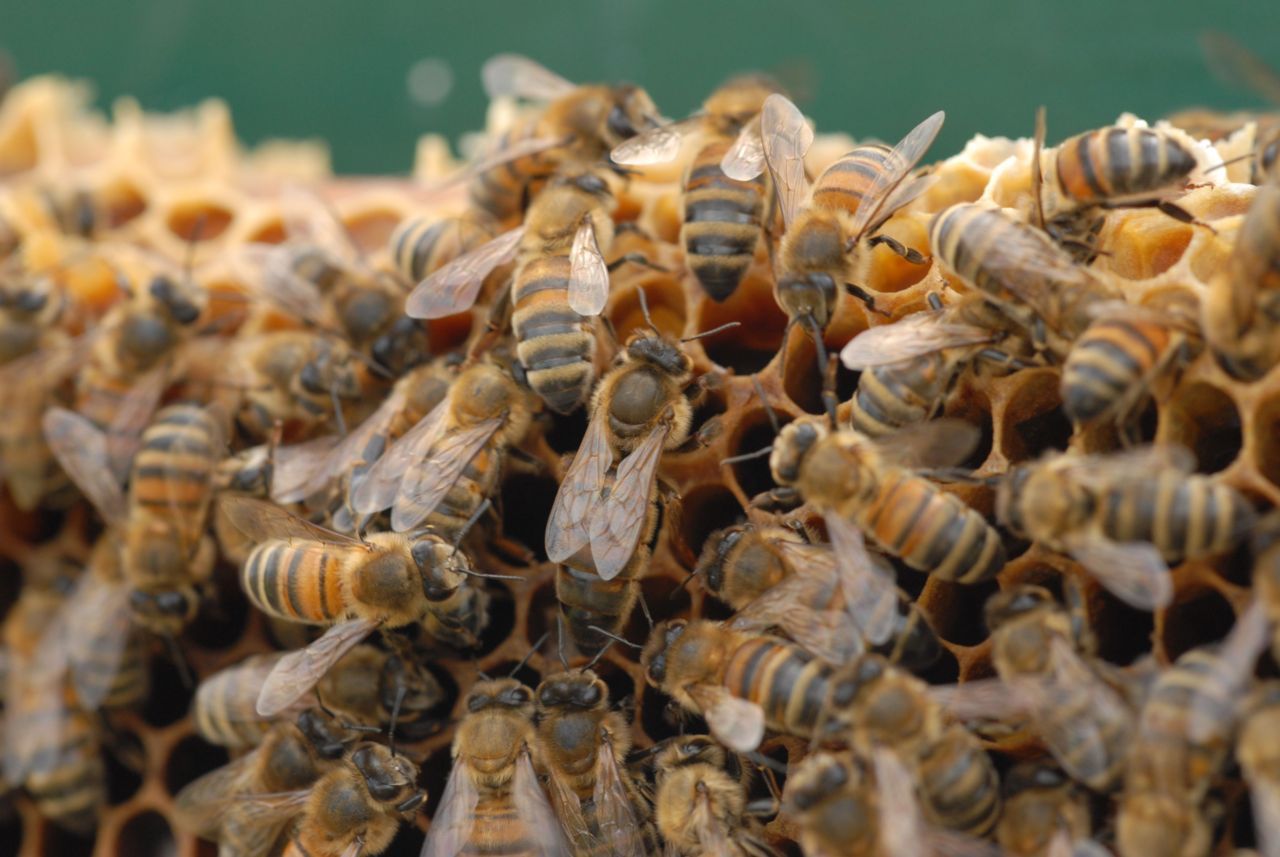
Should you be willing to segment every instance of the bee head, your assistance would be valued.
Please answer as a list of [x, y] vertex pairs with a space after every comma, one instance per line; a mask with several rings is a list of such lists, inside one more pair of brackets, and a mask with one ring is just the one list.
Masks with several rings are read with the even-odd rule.
[[655, 626], [641, 654], [640, 661], [650, 685], [661, 687], [666, 678], [667, 668], [667, 652], [683, 635], [687, 627], [686, 620], [673, 620]]
[[563, 707], [584, 710], [591, 710], [602, 704], [608, 698], [604, 684], [593, 671], [585, 670], [578, 672], [563, 673], [547, 679], [540, 684], [536, 692], [539, 708], [552, 708]]
[[1022, 584], [994, 593], [984, 604], [984, 619], [988, 629], [992, 631], [1014, 618], [1031, 613], [1056, 604], [1052, 594], [1043, 587], [1027, 584]]
[[653, 126], [657, 123], [658, 111], [651, 98], [645, 90], [633, 84], [624, 83], [613, 87], [611, 91], [612, 102], [605, 119], [605, 143], [611, 148]]
[[770, 456], [770, 466], [774, 480], [781, 485], [792, 485], [799, 479], [802, 466], [809, 452], [829, 432], [825, 422], [818, 418], [802, 418], [786, 425], [780, 431]]

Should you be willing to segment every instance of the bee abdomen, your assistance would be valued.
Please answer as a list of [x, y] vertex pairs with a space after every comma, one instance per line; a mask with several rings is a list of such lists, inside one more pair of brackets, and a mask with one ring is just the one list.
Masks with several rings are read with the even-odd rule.
[[883, 144], [869, 144], [857, 147], [833, 163], [824, 171], [815, 184], [812, 197], [813, 204], [824, 209], [844, 210], [854, 214], [878, 177], [885, 169], [891, 149]]
[[682, 194], [683, 211], [682, 239], [688, 265], [711, 298], [717, 301], [726, 300], [735, 290], [752, 262], [762, 229], [761, 225], [762, 199], [765, 188], [763, 175], [747, 183], [727, 178], [718, 165], [728, 145], [723, 142], [715, 142], [704, 148], [695, 160], [686, 178]]
[[564, 255], [531, 259], [516, 274], [512, 326], [517, 338], [517, 353], [531, 386], [549, 406], [560, 413], [568, 413], [587, 400], [594, 374], [592, 360], [594, 341], [588, 322], [568, 306], [569, 260]]
[[433, 222], [420, 216], [404, 221], [392, 235], [389, 242], [395, 267], [410, 281], [419, 281], [444, 264], [477, 247], [492, 237], [492, 232], [473, 219], [462, 217], [447, 218]]
[[925, 749], [919, 761], [924, 809], [938, 825], [981, 837], [993, 828], [1000, 814], [1001, 806], [999, 778], [988, 756], [963, 727], [951, 726], [939, 740]]
[[893, 365], [876, 367], [863, 373], [851, 402], [850, 420], [853, 428], [870, 437], [883, 437], [899, 429], [929, 419], [941, 406], [953, 376], [942, 354], [934, 354]]
[[1076, 343], [1064, 365], [1062, 380], [1063, 405], [1069, 417], [1076, 422], [1089, 422], [1102, 416], [1131, 393], [1162, 357], [1170, 342], [1170, 331], [1163, 326], [1120, 319], [1104, 319], [1095, 322]]
[[1173, 138], [1148, 128], [1129, 128], [1111, 127], [1092, 131], [1067, 140], [1059, 147], [1056, 158], [1059, 185], [1064, 194], [1081, 203], [1099, 202], [1151, 193], [1167, 188], [1183, 179], [1195, 169], [1196, 161], [1192, 153]]
[[342, 616], [346, 607], [346, 601], [340, 584], [342, 572], [339, 559], [321, 545], [294, 544], [280, 539], [260, 544], [246, 559], [241, 576], [242, 587], [255, 606], [272, 616], [286, 620], [325, 625]]
[[1105, 535], [1117, 541], [1147, 541], [1155, 545], [1169, 562], [1175, 562], [1227, 550], [1246, 535], [1256, 518], [1256, 511], [1239, 492], [1208, 477], [1171, 472], [1159, 474], [1150, 479], [1132, 481], [1107, 491], [1102, 498], [1102, 522]]
[[[519, 215], [526, 200], [535, 194], [537, 190], [554, 169], [553, 160], [535, 154], [505, 162], [481, 173], [473, 179], [469, 187], [469, 194], [473, 204], [503, 222]], [[492, 149], [495, 153], [513, 144], [532, 137], [536, 130], [536, 124], [528, 123], [511, 128], [506, 132]]]
[[734, 652], [725, 668], [725, 685], [733, 695], [757, 703], [764, 709], [767, 723], [772, 728], [802, 737], [811, 737], [827, 696], [832, 670], [831, 664], [811, 657], [800, 648], [769, 637], [749, 639]]
[[603, 580], [595, 573], [562, 565], [557, 567], [555, 582], [557, 599], [574, 643], [584, 655], [594, 656], [610, 641], [590, 626], [600, 627], [613, 633], [620, 633], [631, 613], [639, 591], [638, 583], [625, 573], [610, 581]]

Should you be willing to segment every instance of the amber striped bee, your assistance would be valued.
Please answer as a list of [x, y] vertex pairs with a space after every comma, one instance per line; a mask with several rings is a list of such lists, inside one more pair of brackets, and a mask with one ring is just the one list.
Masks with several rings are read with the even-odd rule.
[[800, 646], [780, 638], [736, 630], [721, 622], [673, 620], [655, 626], [641, 654], [641, 666], [650, 685], [672, 697], [683, 709], [704, 716], [717, 740], [738, 752], [754, 751], [761, 741], [766, 727], [800, 737], [814, 736], [836, 666], [813, 656]]
[[877, 325], [857, 335], [842, 349], [841, 360], [847, 368], [863, 372], [850, 405], [850, 427], [874, 439], [933, 418], [941, 411], [958, 378], [966, 368], [982, 366], [1005, 372], [1029, 367], [1031, 354], [1024, 354], [1025, 332], [995, 307], [980, 296], [968, 296], [959, 302], [944, 306], [936, 294], [929, 295], [929, 311], [915, 313], [891, 325]]
[[345, 340], [314, 330], [285, 330], [240, 338], [232, 347], [236, 369], [244, 388], [244, 395], [237, 417], [238, 424], [249, 436], [260, 441], [269, 439], [279, 421], [291, 428], [311, 429], [331, 421], [343, 426], [343, 409], [363, 394], [358, 370], [360, 363], [355, 351]]
[[1097, 456], [1059, 454], [1012, 468], [997, 491], [996, 514], [1000, 521], [1018, 534], [1075, 557], [1106, 589], [1138, 609], [1153, 610], [1167, 605], [1173, 596], [1167, 563], [1221, 553], [1239, 542], [1253, 526], [1257, 514], [1246, 498], [1236, 490], [1210, 477], [1193, 474], [1194, 460], [1189, 451], [1177, 446], [1156, 446]]
[[1256, 685], [1244, 706], [1235, 752], [1248, 784], [1254, 823], [1261, 855], [1272, 853], [1280, 844], [1280, 759], [1277, 755], [1274, 737], [1280, 727], [1280, 686], [1275, 680]]
[[525, 437], [533, 417], [528, 395], [502, 367], [489, 363], [475, 363], [458, 374], [445, 397], [386, 450], [352, 490], [351, 507], [359, 514], [374, 514], [390, 507], [392, 529], [401, 533], [424, 525], [444, 537], [457, 541], [496, 490], [507, 450]]
[[257, 545], [241, 569], [241, 585], [251, 602], [267, 615], [302, 623], [330, 626], [324, 635], [305, 649], [288, 654], [275, 665], [263, 686], [257, 703], [258, 714], [269, 717], [284, 711], [312, 689], [339, 659], [376, 629], [393, 629], [416, 623], [439, 602], [455, 596], [465, 575], [475, 575], [467, 555], [434, 535], [425, 534], [413, 539], [397, 533], [374, 533], [364, 541], [307, 522], [271, 503], [245, 497], [228, 496], [220, 501], [227, 518]]
[[[923, 463], [926, 456], [950, 465], [968, 453], [976, 436], [971, 426], [953, 421], [935, 421], [874, 441], [851, 429], [831, 429], [821, 417], [806, 417], [786, 425], [779, 434], [769, 459], [774, 480], [787, 491], [795, 493], [823, 516], [839, 562], [860, 562], [862, 533], [866, 533], [883, 550], [902, 559], [910, 567], [945, 580], [968, 584], [988, 579], [1001, 569], [1006, 559], [1003, 541], [982, 515], [906, 466]], [[896, 615], [896, 592], [892, 578], [858, 569], [855, 573], [866, 584], [874, 583], [858, 611], [864, 629], [877, 629], [868, 635], [873, 643], [883, 642]]]
[[283, 836], [291, 821], [303, 812], [308, 791], [326, 771], [335, 768], [357, 736], [317, 709], [303, 712], [295, 722], [281, 721], [267, 727], [248, 753], [186, 785], [174, 798], [177, 825], [203, 839], [218, 842], [223, 851], [246, 857], [265, 857]]
[[1235, 378], [1245, 381], [1258, 380], [1280, 362], [1280, 319], [1280, 174], [1257, 187], [1240, 228], [1228, 263], [1212, 275], [1203, 315], [1205, 337], [1218, 365]]
[[388, 848], [402, 823], [412, 822], [428, 795], [416, 785], [420, 770], [412, 761], [379, 744], [362, 743], [350, 750], [337, 765], [322, 776], [309, 790], [294, 795], [302, 800], [302, 811], [283, 854], [287, 857], [374, 857]]
[[1190, 222], [1193, 217], [1166, 199], [1181, 190], [1199, 165], [1191, 142], [1158, 128], [1109, 126], [1075, 135], [1047, 152], [1042, 152], [1045, 133], [1044, 108], [1037, 113], [1035, 145], [1031, 167], [1035, 209], [1032, 219], [1080, 262], [1089, 262], [1097, 255], [1096, 238], [1108, 208], [1155, 206], [1180, 220]]
[[574, 853], [538, 781], [532, 758], [536, 741], [534, 693], [514, 678], [478, 681], [469, 691], [464, 704], [465, 716], [456, 730], [452, 747], [453, 767], [424, 845], [421, 857], [453, 857], [478, 854], [547, 857], [560, 857]]
[[994, 826], [1001, 810], [1000, 780], [990, 759], [976, 736], [958, 723], [947, 723], [945, 711], [929, 685], [877, 655], [868, 654], [841, 670], [830, 680], [830, 690], [817, 731], [819, 742], [850, 746], [869, 756], [881, 748], [892, 753], [917, 784], [923, 817], [932, 825], [975, 836], [986, 835]]
[[762, 825], [751, 813], [744, 785], [733, 769], [734, 761], [726, 749], [707, 737], [691, 735], [671, 738], [658, 747], [653, 761], [655, 774], [654, 820], [666, 846], [663, 853], [683, 857], [712, 854], [740, 857], [776, 857], [779, 853], [765, 841]]
[[1003, 783], [1003, 811], [995, 832], [996, 839], [1007, 853], [1021, 857], [1058, 857], [1052, 849], [1056, 837], [1065, 833], [1069, 842], [1086, 840], [1092, 833], [1092, 813], [1088, 793], [1055, 766], [1038, 762], [1021, 762], [1006, 772]]
[[1231, 754], [1243, 701], [1251, 681], [1257, 657], [1268, 641], [1267, 621], [1261, 603], [1251, 602], [1221, 644], [1191, 649], [1158, 676], [1145, 701], [1128, 757], [1117, 817], [1117, 844], [1122, 857], [1150, 854], [1208, 855], [1212, 842], [1212, 824], [1205, 814], [1205, 802], [1211, 785]]
[[595, 337], [590, 319], [603, 311], [609, 294], [609, 268], [603, 255], [613, 241], [614, 225], [611, 216], [616, 201], [602, 171], [590, 168], [560, 173], [533, 200], [523, 224], [433, 272], [418, 284], [405, 305], [408, 315], [420, 318], [439, 318], [467, 310], [475, 303], [483, 283], [496, 266], [517, 262], [510, 293], [513, 306], [512, 326], [517, 342], [516, 351], [529, 385], [554, 412], [571, 413], [587, 399], [595, 379]]
[[546, 103], [538, 114], [508, 129], [485, 155], [460, 175], [471, 180], [469, 191], [472, 204], [509, 227], [519, 221], [519, 216], [554, 174], [571, 166], [603, 161], [613, 147], [658, 123], [657, 109], [644, 89], [631, 84], [577, 86], [525, 57], [503, 53], [490, 59], [481, 71], [485, 89], [490, 98], [513, 97]]
[[931, 180], [926, 176], [908, 178], [940, 130], [945, 116], [940, 110], [922, 122], [892, 149], [879, 143], [861, 145], [831, 164], [809, 189], [802, 161], [814, 134], [794, 104], [778, 93], [767, 97], [760, 119], [763, 150], [786, 229], [777, 253], [775, 298], [792, 323], [805, 325], [820, 346], [822, 334], [835, 314], [846, 290], [863, 302], [870, 311], [878, 311], [871, 296], [862, 289], [871, 247], [883, 244], [910, 261], [923, 264], [924, 256], [879, 231], [886, 221], [925, 190]]
[[1104, 301], [1124, 300], [1117, 288], [1078, 264], [1048, 236], [999, 209], [975, 203], [958, 203], [934, 216], [930, 226], [930, 247], [943, 266], [971, 288], [977, 290], [1028, 333], [1036, 351], [1046, 351], [1058, 361], [1064, 360], [1072, 345], [1094, 320], [1092, 308]]
[[760, 137], [760, 114], [767, 96], [783, 92], [779, 84], [764, 75], [751, 74], [734, 77], [714, 91], [703, 105], [703, 110], [686, 121], [659, 126], [628, 140], [613, 150], [612, 161], [625, 165], [642, 165], [666, 162], [676, 158], [681, 137], [690, 131], [701, 130], [707, 139], [698, 150], [685, 173], [681, 190], [682, 221], [681, 238], [687, 263], [709, 297], [722, 302], [732, 295], [754, 259], [756, 247], [765, 229], [764, 222], [773, 209], [767, 203], [771, 195]]
[[625, 766], [632, 742], [629, 724], [624, 714], [611, 708], [607, 686], [589, 665], [546, 677], [534, 691], [538, 756], [547, 776], [549, 794], [560, 823], [574, 845], [573, 854], [583, 857], [614, 855], [618, 857], [641, 857], [654, 852], [654, 832], [647, 822], [647, 806]]

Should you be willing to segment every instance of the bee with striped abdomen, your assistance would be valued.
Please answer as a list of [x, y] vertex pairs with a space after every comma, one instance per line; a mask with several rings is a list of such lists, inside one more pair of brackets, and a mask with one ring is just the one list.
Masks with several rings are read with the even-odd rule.
[[1242, 539], [1256, 521], [1256, 512], [1243, 494], [1213, 478], [1192, 473], [1194, 461], [1189, 451], [1177, 446], [1156, 446], [1105, 455], [1056, 454], [1012, 468], [997, 491], [996, 514], [1000, 521], [1018, 534], [1076, 558], [1106, 589], [1138, 609], [1153, 610], [1167, 605], [1173, 596], [1167, 563], [1225, 552]]
[[1086, 840], [1092, 832], [1092, 810], [1088, 793], [1055, 766], [1038, 762], [1021, 762], [1006, 772], [1003, 784], [1004, 808], [995, 833], [996, 839], [1005, 851], [1018, 857], [1058, 857], [1051, 849], [1055, 837], [1064, 832], [1070, 841]]
[[270, 438], [278, 421], [288, 428], [310, 430], [331, 420], [342, 426], [342, 409], [362, 395], [357, 354], [346, 341], [314, 330], [285, 330], [241, 338], [234, 344], [235, 360], [245, 391], [237, 418], [238, 424], [250, 436], [260, 441]]
[[676, 157], [683, 134], [699, 129], [708, 140], [701, 145], [685, 172], [681, 190], [681, 239], [687, 264], [709, 297], [722, 302], [731, 296], [754, 260], [756, 247], [765, 231], [764, 219], [774, 210], [768, 203], [771, 193], [760, 138], [760, 113], [767, 96], [783, 91], [777, 83], [762, 75], [741, 75], [726, 82], [708, 97], [701, 112], [683, 122], [664, 125], [638, 135], [614, 149], [611, 159], [623, 165], [642, 165], [669, 161]]

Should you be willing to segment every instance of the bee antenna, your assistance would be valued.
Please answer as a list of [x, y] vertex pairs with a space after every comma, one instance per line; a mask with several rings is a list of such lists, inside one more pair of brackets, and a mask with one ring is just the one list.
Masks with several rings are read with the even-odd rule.
[[693, 580], [700, 574], [697, 568], [687, 574], [681, 584], [670, 592], [668, 596], [668, 600], [674, 600], [679, 593], [686, 589]]
[[178, 670], [180, 678], [185, 688], [190, 689], [194, 687], [194, 680], [190, 665], [172, 633], [164, 633], [162, 636], [172, 659]]
[[398, 678], [396, 692], [392, 708], [388, 729], [388, 745], [390, 752], [393, 757], [397, 755], [395, 743], [395, 731], [402, 704], [407, 693], [407, 689], [402, 678]]
[[773, 444], [752, 452], [726, 458], [720, 461], [721, 466], [733, 464], [766, 456], [770, 454], [773, 450]]
[[1256, 154], [1253, 151], [1228, 159], [1223, 160], [1212, 166], [1205, 168], [1203, 172], [1215, 171], [1219, 169], [1223, 169], [1228, 166], [1235, 163], [1253, 158]]
[[516, 674], [527, 665], [532, 656], [537, 652], [550, 636], [550, 631], [546, 631], [538, 640], [524, 657], [508, 674], [507, 678], [514, 678]]
[[643, 287], [636, 287], [637, 298], [647, 325], [654, 333], [660, 335], [660, 331], [656, 327], [651, 317], [648, 305], [646, 292]]
[[476, 571], [472, 569], [460, 569], [455, 569], [457, 572], [469, 577], [475, 577], [484, 579], [505, 580], [511, 580], [515, 581], [524, 580], [525, 578], [515, 575], [508, 575], [489, 573]]
[[637, 594], [637, 600], [646, 619], [649, 630], [651, 631], [654, 626], [654, 622], [643, 594], [643, 591], [638, 589]]
[[708, 337], [727, 329], [735, 327], [741, 326], [741, 322], [737, 321], [730, 321], [716, 327], [679, 340], [680, 343], [685, 343]]
[[487, 681], [491, 681], [492, 677], [482, 670], [477, 669], [477, 676], [481, 679]]
[[757, 375], [751, 375], [751, 382], [757, 397], [760, 401], [765, 410], [775, 436], [780, 433], [780, 426], [775, 412], [769, 403], [761, 384], [760, 383]]
[[336, 386], [332, 385], [329, 388], [329, 395], [334, 411], [334, 415], [340, 437], [346, 437], [348, 432], [344, 415], [342, 409]]
[[603, 657], [613, 645], [615, 641], [611, 640], [603, 646], [583, 667], [583, 669], [592, 669]]
[[787, 774], [787, 766], [757, 751], [749, 751], [743, 754], [747, 759], [759, 767], [765, 769], [782, 774]]
[[492, 502], [491, 498], [486, 498], [468, 518], [460, 529], [453, 543], [453, 550], [454, 556], [458, 551], [461, 543], [470, 530], [478, 520], [491, 506]]
[[317, 685], [313, 690], [316, 700], [316, 706], [325, 714], [334, 720], [338, 720], [336, 713], [326, 706], [323, 701], [321, 691]]
[[621, 349], [621, 345], [615, 328], [612, 321], [603, 314], [597, 317], [603, 326], [609, 338], [613, 344], [615, 351]]
[[558, 634], [557, 643], [557, 653], [563, 667], [566, 672], [570, 669], [565, 653], [564, 644], [564, 629], [563, 616], [557, 611], [556, 621]]
[[636, 650], [644, 649], [642, 645], [634, 643], [605, 629], [595, 625], [588, 625], [589, 629], [616, 642], [620, 643]]

